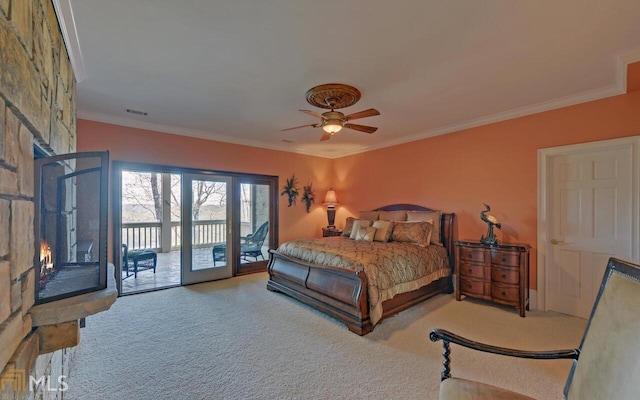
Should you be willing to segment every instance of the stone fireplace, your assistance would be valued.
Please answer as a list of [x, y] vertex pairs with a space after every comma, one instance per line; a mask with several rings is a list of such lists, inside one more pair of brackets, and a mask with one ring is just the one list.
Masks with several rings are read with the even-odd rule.
[[75, 78], [53, 5], [51, 0], [0, 0], [0, 399], [62, 399], [65, 393], [58, 386], [30, 385], [29, 378], [55, 383], [67, 379], [70, 355], [79, 339], [79, 320], [90, 314], [107, 308], [115, 300], [116, 290], [107, 289], [35, 306], [35, 292], [41, 264], [36, 258], [34, 226], [35, 220], [34, 143], [51, 156], [76, 152], [76, 111]]

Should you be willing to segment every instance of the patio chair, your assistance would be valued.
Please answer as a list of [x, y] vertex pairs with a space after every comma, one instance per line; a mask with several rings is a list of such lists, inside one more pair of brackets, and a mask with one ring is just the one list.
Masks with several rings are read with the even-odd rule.
[[128, 250], [127, 244], [122, 244], [122, 254], [123, 260], [122, 265], [122, 269], [125, 274], [124, 279], [132, 275], [129, 273], [130, 267], [133, 271], [134, 280], [137, 277], [137, 272], [144, 270], [153, 269], [154, 274], [156, 273], [157, 261], [157, 253], [150, 249]]
[[433, 342], [443, 340], [444, 367], [441, 374], [440, 399], [531, 399], [530, 397], [483, 383], [457, 378], [452, 378], [450, 372], [450, 342], [472, 349], [501, 355], [532, 359], [574, 359], [563, 393], [565, 399], [637, 399], [640, 392], [639, 366], [640, 351], [640, 266], [616, 259], [610, 258], [599, 291], [580, 345], [577, 349], [550, 351], [526, 351], [503, 348], [476, 342], [459, 336], [442, 329], [435, 329], [430, 334], [430, 338]]
[[[248, 261], [247, 257], [253, 257], [257, 261], [259, 257], [265, 258], [262, 252], [262, 248], [268, 232], [269, 226], [268, 221], [260, 226], [254, 233], [241, 237], [240, 250], [241, 259]], [[214, 265], [218, 262], [222, 262], [226, 261], [226, 243], [218, 243], [213, 246], [212, 253]]]
[[253, 257], [256, 262], [259, 256], [265, 259], [262, 251], [262, 247], [266, 238], [268, 232], [269, 226], [268, 220], [266, 221], [253, 233], [241, 238], [241, 257], [248, 261], [246, 257]]

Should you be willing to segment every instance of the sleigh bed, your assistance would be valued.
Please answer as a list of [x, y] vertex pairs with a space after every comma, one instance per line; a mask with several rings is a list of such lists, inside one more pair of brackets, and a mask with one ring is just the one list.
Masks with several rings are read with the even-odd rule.
[[[438, 244], [423, 246], [405, 243], [367, 243], [361, 248], [347, 236], [316, 239], [303, 239], [284, 243], [276, 250], [270, 250], [267, 290], [283, 293], [335, 318], [347, 325], [350, 330], [360, 335], [364, 335], [372, 331], [375, 325], [384, 319], [438, 294], [452, 293], [453, 239], [453, 227], [454, 213], [442, 213], [439, 219], [439, 236], [430, 242]], [[378, 274], [377, 266], [370, 266], [365, 263], [376, 264], [376, 254], [384, 254], [384, 264], [394, 267], [387, 275], [409, 275], [408, 282], [394, 283], [390, 288], [383, 290], [371, 284], [383, 280], [377, 276], [369, 277], [368, 274]], [[422, 206], [403, 204], [396, 204], [379, 208], [371, 212], [399, 213], [405, 211], [410, 215], [428, 215], [436, 211]], [[420, 272], [414, 273], [425, 275], [417, 278], [412, 271], [396, 273], [395, 267], [410, 265], [406, 259], [395, 259], [406, 252], [420, 252], [424, 253], [412, 253], [411, 258], [424, 257], [430, 261], [421, 260]], [[348, 257], [364, 262], [363, 268], [338, 266]], [[351, 255], [342, 257], [341, 249], [356, 251]], [[308, 249], [323, 248], [319, 255]], [[432, 263], [441, 264], [429, 269]]]

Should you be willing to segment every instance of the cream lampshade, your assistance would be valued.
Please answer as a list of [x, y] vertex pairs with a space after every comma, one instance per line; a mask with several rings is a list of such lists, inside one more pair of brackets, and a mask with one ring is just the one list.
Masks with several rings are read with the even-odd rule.
[[336, 192], [332, 188], [326, 192], [324, 200], [323, 205], [327, 206], [328, 228], [331, 229], [335, 228], [335, 212], [336, 214], [335, 206], [339, 204], [337, 200]]

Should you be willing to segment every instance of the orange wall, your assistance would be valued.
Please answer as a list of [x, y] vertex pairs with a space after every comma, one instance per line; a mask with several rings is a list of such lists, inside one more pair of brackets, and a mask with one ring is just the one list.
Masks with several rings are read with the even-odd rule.
[[628, 94], [515, 119], [334, 160], [335, 179], [334, 186], [344, 203], [343, 216], [388, 204], [402, 202], [419, 204], [457, 214], [457, 238], [479, 239], [486, 231], [486, 225], [478, 218], [484, 202], [492, 206], [492, 213], [502, 222], [502, 230], [497, 232], [499, 239], [508, 242], [528, 243], [532, 245], [530, 277], [531, 289], [536, 289], [537, 185], [537, 149], [627, 136], [640, 135], [640, 91]]
[[[456, 237], [478, 239], [485, 231], [486, 226], [480, 220], [479, 215], [484, 203], [490, 204], [494, 215], [503, 223], [503, 229], [497, 232], [500, 241], [532, 244], [530, 278], [532, 290], [537, 288], [536, 254], [537, 220], [537, 149], [635, 135], [640, 135], [640, 91], [636, 90], [639, 75], [633, 72], [638, 63], [629, 66], [628, 94], [528, 116], [334, 160], [174, 135], [78, 119], [77, 151], [110, 150], [112, 160], [127, 161], [280, 176], [280, 186], [294, 172], [302, 185], [312, 181], [320, 202], [325, 191], [332, 186], [336, 189], [341, 206], [337, 210], [336, 224], [341, 228], [347, 216], [356, 215], [358, 211], [395, 203], [413, 203], [457, 213]], [[280, 242], [300, 237], [320, 236], [320, 227], [326, 226], [326, 211], [318, 204], [313, 206], [310, 215], [306, 213], [302, 204], [289, 208], [285, 198], [281, 197], [279, 210]]]
[[303, 202], [298, 198], [297, 205], [289, 208], [285, 197], [280, 197], [279, 208], [279, 241], [283, 242], [295, 238], [321, 236], [321, 227], [327, 224], [326, 211], [320, 204], [326, 190], [330, 188], [333, 181], [332, 160], [316, 157], [206, 140], [139, 129], [86, 120], [77, 119], [77, 151], [98, 151], [109, 150], [111, 161], [125, 161], [214, 170], [279, 176], [279, 191], [287, 180], [294, 172], [298, 178], [300, 193], [304, 184], [312, 183], [317, 197], [316, 204], [311, 207], [311, 212], [307, 214]]

